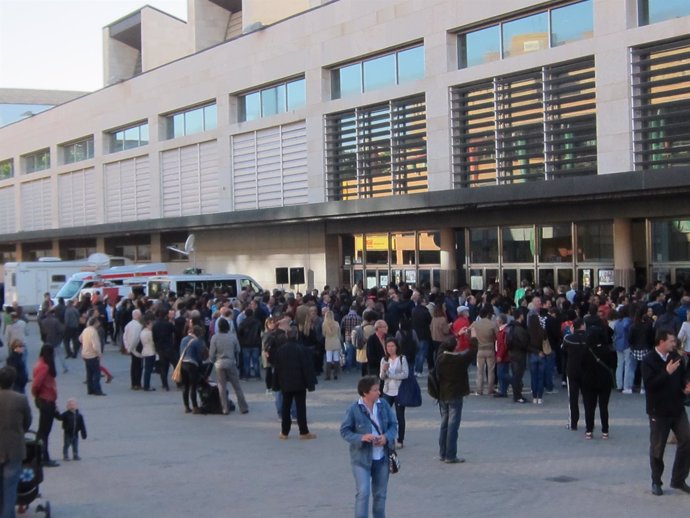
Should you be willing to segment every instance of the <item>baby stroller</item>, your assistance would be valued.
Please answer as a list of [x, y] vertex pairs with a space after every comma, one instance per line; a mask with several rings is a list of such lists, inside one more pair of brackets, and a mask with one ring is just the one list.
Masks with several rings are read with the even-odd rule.
[[[43, 450], [43, 445], [41, 440], [39, 440], [35, 432], [28, 432], [25, 436], [26, 456], [22, 464], [22, 470], [18, 486], [16, 503], [18, 507], [19, 513], [24, 513], [35, 500], [41, 497], [40, 490], [40, 484], [43, 480], [42, 458]], [[36, 512], [44, 513], [46, 518], [50, 518], [51, 514], [50, 504], [47, 500], [36, 506]]]
[[[200, 406], [201, 412], [204, 414], [222, 414], [222, 408], [220, 400], [219, 389], [217, 384], [213, 382], [209, 382], [207, 378], [202, 378], [198, 385], [197, 391], [199, 395], [201, 405]], [[234, 402], [228, 397], [228, 408], [232, 413], [236, 408]]]

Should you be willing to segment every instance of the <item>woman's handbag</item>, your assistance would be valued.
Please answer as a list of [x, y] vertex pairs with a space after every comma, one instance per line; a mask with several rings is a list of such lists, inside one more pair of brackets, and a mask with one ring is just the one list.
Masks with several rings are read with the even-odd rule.
[[421, 390], [416, 378], [412, 370], [410, 370], [407, 378], [402, 381], [398, 389], [398, 393], [396, 401], [400, 406], [407, 407], [418, 407], [422, 405], [422, 401]]
[[180, 357], [173, 372], [171, 377], [173, 382], [179, 385], [182, 381], [182, 365], [184, 357], [191, 343], [190, 339], [190, 344], [187, 345], [180, 356]]
[[389, 449], [388, 451], [389, 471], [391, 474], [395, 474], [399, 472], [401, 467], [399, 458], [395, 449]]

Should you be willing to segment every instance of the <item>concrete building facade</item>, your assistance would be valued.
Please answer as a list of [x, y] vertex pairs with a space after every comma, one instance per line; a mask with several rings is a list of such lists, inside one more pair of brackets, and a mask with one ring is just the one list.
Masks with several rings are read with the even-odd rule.
[[[189, 23], [146, 8], [104, 28], [107, 87], [0, 130], [0, 162], [13, 170], [0, 184], [0, 250], [5, 260], [30, 260], [45, 254], [73, 258], [96, 251], [128, 256], [137, 261], [167, 261], [179, 271], [189, 265], [166, 246], [180, 246], [191, 231], [196, 235], [197, 265], [209, 272], [249, 273], [265, 287], [276, 286], [275, 268], [305, 267], [307, 288], [361, 282], [366, 288], [401, 281], [482, 289], [495, 282], [511, 290], [524, 278], [536, 284], [629, 285], [655, 280], [690, 282], [690, 118], [690, 5], [683, 1], [639, 0], [556, 1], [346, 0], [294, 3], [294, 12], [267, 11], [230, 1], [190, 0]], [[149, 45], [145, 29], [159, 24], [159, 43]], [[175, 35], [178, 46], [165, 45], [164, 35]], [[241, 11], [242, 24], [231, 18]], [[219, 8], [225, 18], [211, 16]]]

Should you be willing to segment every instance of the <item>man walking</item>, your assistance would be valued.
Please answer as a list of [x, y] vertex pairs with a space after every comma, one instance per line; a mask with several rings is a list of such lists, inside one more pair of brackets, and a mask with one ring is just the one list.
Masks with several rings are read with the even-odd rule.
[[292, 328], [287, 333], [288, 341], [276, 351], [275, 355], [270, 359], [274, 366], [273, 390], [281, 390], [283, 398], [281, 417], [281, 430], [280, 439], [287, 440], [291, 426], [291, 417], [290, 413], [293, 399], [296, 403], [297, 422], [301, 439], [306, 440], [315, 439], [316, 435], [310, 432], [307, 424], [306, 407], [306, 392], [315, 390], [315, 377], [312, 360], [309, 350], [297, 342], [297, 330]]
[[462, 352], [453, 352], [456, 346], [455, 339], [451, 338], [441, 345], [441, 350], [437, 360], [436, 367], [439, 383], [439, 405], [442, 418], [439, 435], [439, 460], [448, 464], [463, 463], [465, 459], [457, 457], [458, 432], [461, 419], [463, 404], [463, 398], [469, 394], [469, 386], [468, 369], [477, 354], [476, 339], [470, 349]]
[[132, 312], [132, 320], [125, 326], [123, 334], [123, 344], [130, 357], [130, 370], [131, 390], [142, 390], [142, 385], [143, 361], [141, 351], [137, 349], [140, 342], [140, 337], [143, 326], [141, 322], [141, 311], [137, 309]]
[[676, 337], [667, 330], [658, 330], [655, 339], [655, 348], [646, 355], [642, 363], [642, 374], [646, 391], [646, 408], [650, 424], [650, 462], [652, 478], [652, 494], [659, 496], [663, 494], [661, 477], [664, 469], [663, 455], [670, 430], [677, 436], [677, 447], [672, 472], [670, 487], [690, 494], [690, 488], [686, 482], [690, 467], [690, 428], [684, 405], [684, 399], [690, 392], [690, 383], [683, 361], [675, 351]]

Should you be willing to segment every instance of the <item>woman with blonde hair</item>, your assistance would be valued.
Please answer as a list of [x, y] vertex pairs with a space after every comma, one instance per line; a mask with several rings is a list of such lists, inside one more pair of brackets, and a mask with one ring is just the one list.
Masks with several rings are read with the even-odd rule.
[[326, 364], [326, 373], [325, 380], [331, 380], [331, 371], [333, 374], [333, 378], [337, 381], [340, 368], [340, 357], [342, 346], [340, 326], [334, 318], [333, 312], [328, 309], [324, 309], [324, 321], [322, 325], [322, 329], [325, 340]]

